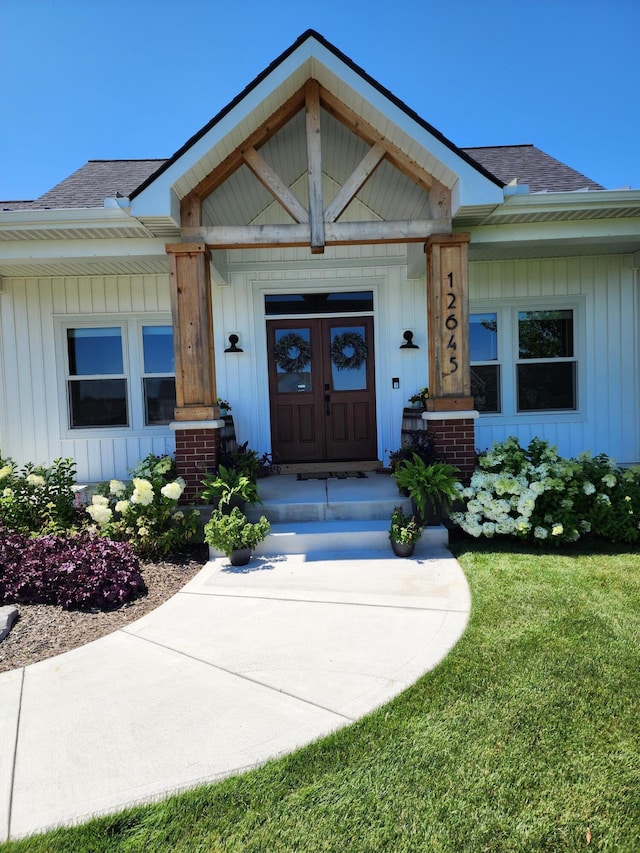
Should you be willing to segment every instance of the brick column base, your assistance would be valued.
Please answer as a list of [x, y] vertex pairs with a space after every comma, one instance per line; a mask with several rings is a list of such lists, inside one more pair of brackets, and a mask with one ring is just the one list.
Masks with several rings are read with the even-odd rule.
[[426, 421], [427, 430], [434, 435], [436, 453], [445, 461], [458, 467], [462, 473], [461, 480], [467, 486], [475, 469], [476, 454], [475, 449], [475, 433], [474, 422], [478, 415], [478, 411], [432, 412], [427, 411], [422, 414], [422, 418]]
[[175, 456], [177, 475], [183, 478], [186, 484], [180, 503], [192, 503], [201, 489], [204, 475], [211, 472], [217, 467], [220, 444], [220, 431], [225, 424], [221, 419], [210, 421], [198, 421], [172, 422], [170, 426], [175, 432], [176, 445]]

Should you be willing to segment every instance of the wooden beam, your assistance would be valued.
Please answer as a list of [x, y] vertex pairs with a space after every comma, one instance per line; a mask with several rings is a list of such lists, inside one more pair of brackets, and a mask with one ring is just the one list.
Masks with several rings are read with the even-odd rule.
[[181, 204], [181, 225], [186, 226], [198, 226], [202, 224], [202, 206], [201, 199], [196, 195], [191, 193], [182, 199]]
[[242, 151], [252, 147], [257, 149], [271, 138], [301, 110], [305, 103], [305, 90], [301, 89], [295, 93], [264, 122], [243, 141], [242, 145], [229, 154], [209, 175], [202, 179], [190, 193], [204, 199], [233, 174], [244, 163]]
[[[411, 220], [356, 222], [337, 222], [324, 224], [325, 242], [333, 245], [418, 242], [423, 242], [432, 234], [445, 234], [451, 232], [451, 220], [447, 218], [430, 220]], [[267, 248], [271, 246], [310, 246], [309, 227], [305, 224], [286, 225], [188, 227], [182, 229], [182, 235], [185, 240], [200, 241], [207, 244], [208, 248]]]
[[387, 150], [379, 143], [375, 143], [370, 149], [358, 166], [345, 182], [325, 211], [325, 222], [334, 222], [345, 209], [385, 156]]
[[408, 156], [375, 128], [326, 89], [320, 86], [320, 104], [339, 121], [371, 145], [379, 142], [387, 151], [386, 157], [391, 163], [410, 179], [427, 191], [433, 186], [434, 177], [414, 160]]
[[307, 211], [295, 195], [280, 177], [254, 148], [251, 147], [243, 151], [243, 158], [249, 168], [263, 185], [296, 222], [301, 223], [309, 222], [309, 216]]
[[309, 202], [310, 243], [312, 253], [323, 253], [325, 244], [322, 182], [321, 141], [319, 83], [314, 80], [309, 80], [305, 86], [306, 133], [308, 169]]

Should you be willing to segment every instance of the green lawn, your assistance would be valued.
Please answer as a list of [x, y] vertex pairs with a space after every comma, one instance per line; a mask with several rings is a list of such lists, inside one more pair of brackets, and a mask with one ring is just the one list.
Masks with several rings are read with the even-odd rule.
[[458, 546], [458, 556], [472, 587], [473, 609], [468, 630], [444, 663], [391, 703], [350, 728], [251, 773], [144, 808], [0, 848], [9, 851], [190, 851], [393, 851], [513, 851], [640, 851], [640, 555], [608, 552], [536, 553], [477, 543]]

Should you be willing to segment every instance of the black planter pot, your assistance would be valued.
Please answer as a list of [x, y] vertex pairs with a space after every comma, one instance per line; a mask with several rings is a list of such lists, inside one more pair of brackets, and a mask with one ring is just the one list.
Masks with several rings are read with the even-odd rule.
[[233, 566], [242, 566], [246, 565], [249, 561], [251, 557], [252, 549], [250, 548], [244, 548], [242, 549], [234, 550], [229, 557], [230, 561]]
[[420, 513], [413, 499], [412, 498], [411, 505], [413, 514], [422, 526], [436, 526], [442, 523], [443, 509], [441, 502], [435, 502], [431, 499], [427, 499], [424, 515]]
[[246, 503], [245, 501], [235, 496], [232, 496], [229, 502], [224, 504], [218, 504], [218, 508], [223, 515], [231, 515], [232, 510], [236, 507], [243, 513], [245, 509]]
[[391, 541], [392, 549], [395, 555], [399, 557], [409, 557], [413, 554], [415, 547], [415, 543], [402, 543], [392, 540]]

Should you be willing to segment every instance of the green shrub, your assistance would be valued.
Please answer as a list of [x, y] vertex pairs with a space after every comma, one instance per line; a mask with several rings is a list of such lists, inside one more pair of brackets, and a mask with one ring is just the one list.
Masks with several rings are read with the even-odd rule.
[[0, 458], [0, 522], [6, 529], [32, 536], [63, 533], [80, 523], [80, 518], [75, 502], [76, 467], [73, 459], [57, 459], [48, 467], [27, 463], [19, 470], [14, 460]]
[[213, 511], [210, 519], [204, 527], [205, 540], [209, 545], [222, 552], [228, 557], [233, 551], [248, 548], [254, 549], [270, 532], [270, 522], [262, 515], [256, 523], [249, 522], [246, 517], [238, 508], [234, 507], [230, 514], [224, 514], [218, 509]]
[[453, 513], [450, 518], [473, 537], [513, 536], [534, 541], [572, 542], [586, 536], [597, 536], [616, 542], [633, 544], [640, 541], [640, 468], [620, 469], [605, 453], [594, 457], [586, 452], [570, 460], [559, 456], [557, 449], [542, 439], [534, 438], [525, 450], [514, 436], [495, 445], [479, 459], [479, 470], [474, 473], [469, 488], [459, 487], [459, 494], [465, 505], [464, 511]]
[[167, 456], [160, 457], [150, 454], [130, 471], [133, 480], [128, 484], [114, 479], [101, 485], [86, 511], [92, 519], [91, 529], [100, 535], [118, 541], [128, 541], [137, 555], [148, 559], [152, 559], [176, 554], [193, 540], [198, 529], [199, 513], [194, 508], [176, 511], [177, 503], [184, 490], [184, 480], [176, 477], [173, 460]]

